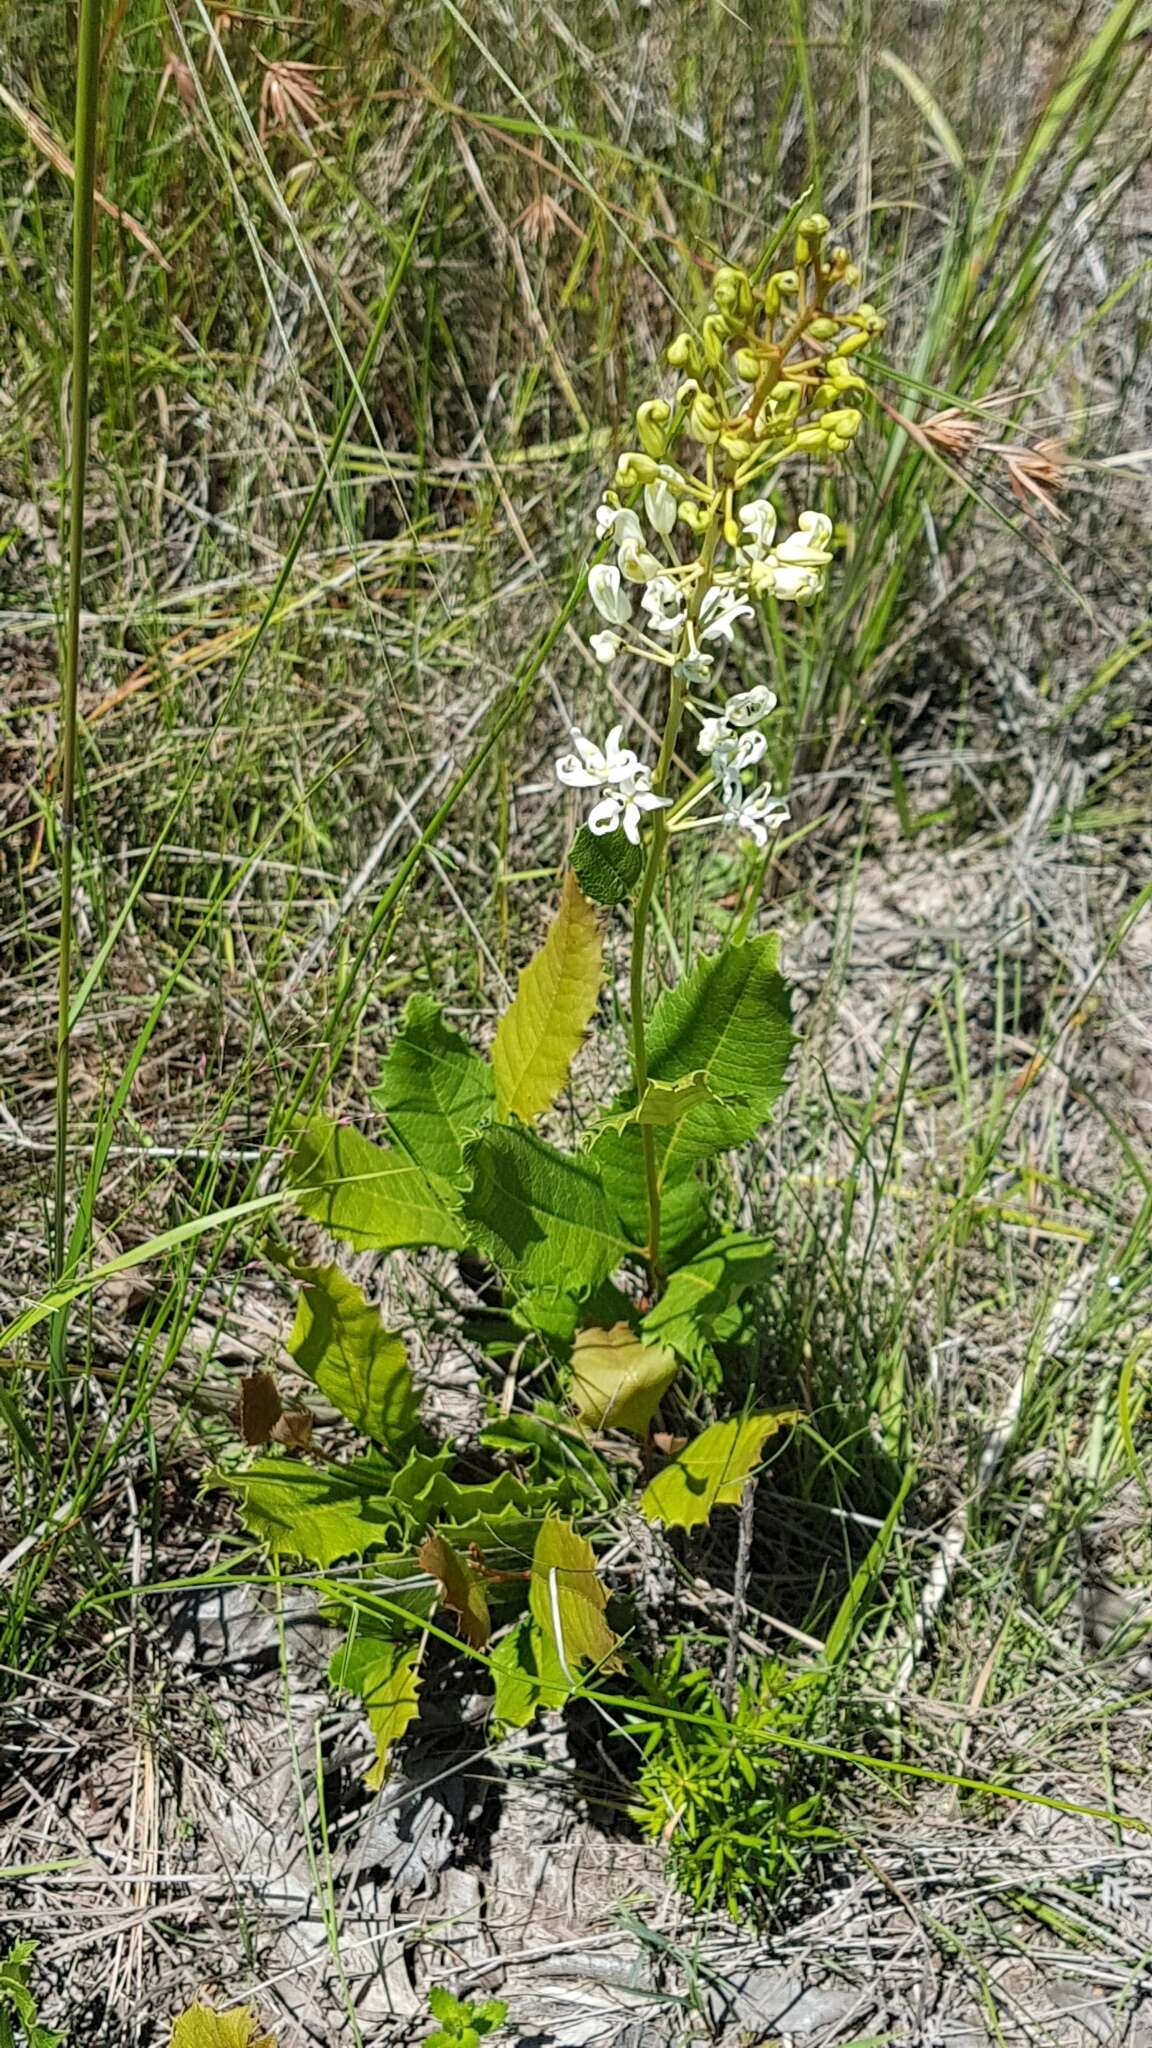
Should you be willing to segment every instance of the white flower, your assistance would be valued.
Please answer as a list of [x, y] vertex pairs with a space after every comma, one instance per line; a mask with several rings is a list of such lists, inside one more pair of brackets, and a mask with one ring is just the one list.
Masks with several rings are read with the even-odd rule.
[[774, 550], [778, 562], [813, 568], [825, 568], [831, 563], [832, 555], [828, 545], [832, 532], [832, 522], [825, 514], [808, 511], [799, 515], [797, 530]]
[[608, 665], [613, 661], [623, 643], [618, 635], [607, 629], [605, 629], [590, 636], [589, 645], [596, 660], [603, 665]]
[[596, 512], [596, 527], [597, 537], [602, 539], [611, 533], [615, 545], [619, 546], [630, 540], [642, 545], [644, 537], [643, 530], [637, 514], [631, 509], [615, 507], [601, 503]]
[[698, 627], [700, 640], [707, 641], [722, 638], [731, 644], [734, 625], [741, 618], [754, 616], [753, 608], [746, 602], [742, 591], [713, 585], [705, 594], [700, 608]]
[[724, 708], [724, 718], [730, 725], [741, 728], [757, 724], [776, 707], [777, 697], [768, 687], [762, 685], [729, 698]]
[[700, 738], [701, 749], [710, 752], [713, 780], [719, 792], [724, 816], [730, 820], [738, 814], [743, 801], [742, 770], [757, 764], [766, 753], [767, 743], [764, 735], [757, 731], [734, 732], [723, 718], [704, 721]]
[[618, 548], [617, 561], [620, 571], [627, 580], [640, 583], [646, 583], [663, 574], [661, 562], [643, 545], [642, 534], [637, 537], [627, 536]]
[[633, 750], [621, 747], [622, 725], [618, 724], [609, 732], [603, 751], [576, 729], [571, 730], [574, 751], [557, 759], [554, 770], [561, 784], [577, 788], [594, 788], [625, 782], [638, 775], [647, 778], [647, 769], [642, 769]]
[[589, 595], [598, 612], [612, 625], [627, 624], [632, 615], [631, 599], [622, 588], [619, 568], [606, 564], [598, 564], [589, 570], [588, 583]]
[[698, 652], [683, 657], [675, 664], [674, 673], [689, 692], [707, 687], [710, 673], [714, 665], [713, 656]]
[[676, 524], [678, 506], [676, 496], [664, 480], [658, 480], [644, 488], [644, 502], [649, 523], [653, 530], [664, 536], [670, 535]]
[[701, 753], [713, 754], [728, 739], [729, 729], [725, 716], [714, 716], [703, 720], [698, 738], [698, 748]]
[[650, 629], [655, 633], [669, 635], [678, 631], [684, 623], [686, 616], [683, 594], [675, 583], [668, 576], [659, 576], [648, 583], [641, 598], [641, 607], [649, 616]]
[[608, 796], [594, 806], [587, 819], [589, 831], [598, 836], [606, 835], [622, 827], [626, 838], [634, 845], [640, 844], [640, 828], [643, 814], [669, 806], [671, 799], [656, 795], [649, 787], [649, 771], [641, 767], [637, 772], [616, 786]]
[[741, 507], [738, 514], [739, 523], [747, 530], [744, 545], [750, 558], [754, 559], [763, 557], [771, 547], [775, 535], [777, 520], [775, 509], [768, 499], [756, 499]]
[[[779, 600], [794, 601], [802, 605], [810, 602], [822, 592], [824, 581], [822, 572], [816, 568], [785, 563], [769, 564], [757, 565], [766, 573], [762, 589], [769, 590]], [[756, 582], [757, 568], [753, 568], [754, 587], [761, 588]]]
[[735, 820], [740, 830], [748, 834], [760, 848], [766, 847], [770, 836], [786, 823], [790, 815], [786, 804], [771, 797], [771, 785], [765, 782], [742, 802]]

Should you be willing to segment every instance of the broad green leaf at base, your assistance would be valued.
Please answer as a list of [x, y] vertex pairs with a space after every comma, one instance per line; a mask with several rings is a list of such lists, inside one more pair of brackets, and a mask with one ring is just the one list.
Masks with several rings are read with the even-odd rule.
[[468, 1148], [467, 1158], [474, 1178], [463, 1209], [471, 1241], [498, 1265], [519, 1293], [560, 1286], [577, 1296], [587, 1292], [608, 1276], [630, 1247], [613, 1218], [595, 1168], [587, 1160], [566, 1156], [519, 1126], [493, 1126], [481, 1133]]
[[361, 1625], [335, 1652], [328, 1669], [332, 1684], [361, 1698], [376, 1742], [377, 1760], [364, 1778], [368, 1789], [377, 1790], [388, 1774], [390, 1750], [419, 1712], [419, 1673], [420, 1645], [404, 1646]]
[[569, 1397], [578, 1419], [589, 1428], [617, 1428], [645, 1437], [660, 1400], [676, 1375], [679, 1366], [674, 1352], [662, 1342], [643, 1343], [627, 1322], [620, 1322], [609, 1328], [586, 1328], [577, 1333], [572, 1349]]
[[326, 1227], [336, 1237], [359, 1249], [390, 1249], [428, 1245], [463, 1250], [466, 1241], [455, 1212], [459, 1192], [447, 1181], [421, 1172], [398, 1150], [378, 1146], [351, 1127], [318, 1118], [300, 1134], [285, 1169], [303, 1213]]
[[461, 1035], [445, 1023], [439, 1004], [430, 997], [419, 993], [408, 1000], [398, 1032], [390, 1044], [373, 1098], [386, 1114], [390, 1130], [399, 1147], [420, 1171], [460, 1187], [464, 1183], [463, 1148], [467, 1139], [491, 1117], [496, 1102], [492, 1069]]
[[418, 1428], [419, 1406], [403, 1338], [383, 1326], [378, 1308], [367, 1303], [361, 1290], [334, 1266], [292, 1268], [302, 1287], [297, 1312], [286, 1346], [301, 1368], [345, 1417], [378, 1444], [402, 1450]]

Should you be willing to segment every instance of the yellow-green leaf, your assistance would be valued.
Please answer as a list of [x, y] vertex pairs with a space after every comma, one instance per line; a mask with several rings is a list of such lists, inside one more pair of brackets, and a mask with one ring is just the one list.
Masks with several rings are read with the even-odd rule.
[[335, 1236], [357, 1249], [390, 1249], [431, 1245], [462, 1250], [465, 1240], [455, 1213], [460, 1191], [442, 1176], [422, 1171], [399, 1149], [378, 1146], [353, 1128], [319, 1117], [299, 1134], [285, 1169], [303, 1214], [323, 1224]]
[[209, 2006], [196, 2003], [174, 2019], [171, 2032], [171, 2048], [277, 2048], [275, 2037], [261, 2031], [256, 2015], [247, 2007], [238, 2007], [221, 2014]]
[[645, 1436], [657, 1405], [675, 1376], [679, 1364], [673, 1351], [662, 1343], [643, 1343], [625, 1321], [608, 1328], [590, 1328], [579, 1331], [573, 1341], [569, 1395], [579, 1421], [592, 1428], [607, 1426]]
[[302, 1285], [296, 1318], [286, 1346], [297, 1362], [340, 1412], [377, 1443], [402, 1450], [417, 1429], [419, 1405], [402, 1337], [384, 1327], [378, 1308], [367, 1303], [361, 1290], [334, 1265], [320, 1267], [296, 1266], [290, 1268]]
[[596, 914], [582, 892], [572, 871], [567, 872], [557, 913], [542, 947], [519, 976], [517, 994], [500, 1020], [491, 1052], [499, 1113], [529, 1123], [553, 1102], [563, 1086], [594, 1009], [602, 975], [601, 939]]
[[675, 1460], [648, 1485], [639, 1502], [640, 1512], [650, 1521], [659, 1521], [667, 1527], [692, 1528], [707, 1521], [716, 1505], [738, 1505], [744, 1483], [759, 1463], [765, 1442], [776, 1432], [799, 1419], [799, 1411], [793, 1410], [748, 1416], [714, 1424], [687, 1445]]
[[[638, 1103], [623, 1111], [603, 1118], [603, 1127], [622, 1129], [635, 1125], [657, 1128], [667, 1128], [701, 1105], [721, 1100], [711, 1085], [706, 1071], [696, 1071], [671, 1081], [650, 1080], [646, 1085]], [[746, 1098], [738, 1096], [725, 1099], [734, 1103], [743, 1103]]]
[[418, 1553], [419, 1567], [439, 1583], [443, 1605], [458, 1618], [462, 1635], [474, 1648], [483, 1649], [492, 1629], [484, 1583], [441, 1533], [433, 1531], [425, 1539]]
[[390, 1750], [418, 1713], [420, 1645], [404, 1646], [361, 1625], [335, 1653], [329, 1666], [332, 1683], [362, 1699], [376, 1744], [377, 1760], [365, 1777], [366, 1787], [378, 1790], [388, 1775]]
[[620, 1669], [616, 1638], [604, 1618], [608, 1595], [596, 1576], [594, 1554], [589, 1541], [558, 1517], [549, 1516], [541, 1527], [534, 1547], [528, 1605], [542, 1646], [540, 1677], [546, 1684], [561, 1675], [568, 1689], [575, 1689], [581, 1664], [608, 1671]]

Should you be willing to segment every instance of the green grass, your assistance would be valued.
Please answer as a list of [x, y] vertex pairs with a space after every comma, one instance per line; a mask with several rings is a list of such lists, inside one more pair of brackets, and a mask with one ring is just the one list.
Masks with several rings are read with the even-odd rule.
[[[0, 108], [0, 312], [11, 402], [0, 414], [0, 599], [9, 669], [0, 868], [11, 1253], [0, 1310], [19, 1335], [0, 1354], [6, 1572], [0, 1664], [50, 1677], [72, 1642], [116, 1683], [100, 1634], [123, 1571], [124, 1526], [106, 1512], [127, 1468], [151, 1504], [171, 1474], [200, 1471], [229, 1388], [212, 1353], [244, 1316], [276, 1147], [301, 1107], [326, 1099], [361, 1110], [391, 1024], [412, 987], [433, 989], [482, 1036], [534, 940], [541, 879], [559, 870], [569, 824], [547, 783], [562, 710], [597, 723], [613, 699], [579, 654], [576, 595], [596, 497], [675, 317], [698, 314], [715, 260], [749, 256], [806, 189], [868, 254], [869, 295], [891, 315], [876, 388], [905, 417], [1008, 395], [986, 438], [1069, 440], [1068, 528], [1026, 520], [996, 456], [952, 460], [878, 410], [854, 482], [828, 504], [853, 530], [828, 606], [782, 641], [747, 642], [733, 672], [781, 693], [773, 782], [793, 791], [797, 838], [764, 875], [704, 853], [684, 861], [657, 954], [680, 965], [728, 918], [781, 923], [797, 949], [826, 927], [791, 1108], [733, 1194], [733, 1208], [770, 1206], [782, 1253], [756, 1392], [812, 1405], [762, 1531], [752, 1605], [825, 1642], [907, 1472], [917, 1470], [916, 1504], [852, 1611], [853, 1684], [833, 1691], [832, 1746], [848, 1747], [916, 1644], [904, 1691], [906, 1757], [949, 1774], [1032, 1785], [1061, 1763], [1058, 1731], [972, 1733], [963, 1705], [1029, 1699], [1042, 1658], [1055, 1656], [1095, 1741], [1111, 1724], [1081, 1698], [1077, 1595], [1088, 1568], [1138, 1582], [1148, 1556], [1117, 1524], [1145, 1480], [1150, 1192], [1146, 1151], [1102, 1065], [1122, 1033], [1148, 750], [1145, 627], [1132, 570], [1141, 539], [1129, 481], [1100, 466], [1132, 445], [1147, 373], [1148, 281], [1130, 223], [1149, 148], [1141, 9], [1130, 0], [1064, 25], [1025, 68], [1009, 10], [953, 10], [921, 45], [894, 7], [847, 9], [833, 34], [799, 0], [761, 37], [725, 8], [584, 9], [567, 35], [543, 11], [482, 8], [261, 10], [215, 37], [216, 9], [108, 0], [96, 185], [144, 227], [165, 260], [97, 214], [82, 644], [67, 1320], [51, 1292], [51, 998], [60, 917], [56, 681], [68, 614], [61, 423], [76, 392], [66, 291], [72, 188], [14, 117]], [[74, 51], [65, 10], [35, 10], [7, 27], [7, 89], [72, 151]], [[1027, 943], [943, 889], [939, 919], [919, 915], [917, 884], [976, 860], [1017, 868]], [[327, 111], [313, 143], [260, 126], [261, 57], [313, 62]], [[852, 935], [883, 924], [857, 895], [892, 875], [897, 920], [926, 927], [894, 968], [856, 971]], [[919, 1639], [916, 1626], [935, 1537], [963, 1526], [963, 1563]], [[1019, 825], [1042, 769], [1089, 768], [1020, 852]], [[162, 1515], [150, 1505], [142, 1595], [170, 1577]], [[1043, 879], [1061, 860], [1092, 878], [1083, 913]], [[73, 1390], [70, 1438], [48, 1393], [52, 1357]], [[986, 1481], [980, 1461], [1009, 1402], [1010, 1433]], [[1072, 1804], [1093, 1801], [1094, 1759], [1073, 1772]], [[157, 99], [168, 50], [189, 78]], [[875, 972], [876, 1014], [856, 1016]]]

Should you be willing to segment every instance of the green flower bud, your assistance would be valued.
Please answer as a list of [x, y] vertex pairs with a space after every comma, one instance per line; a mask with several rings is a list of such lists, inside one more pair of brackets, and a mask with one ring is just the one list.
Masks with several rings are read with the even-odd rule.
[[823, 425], [812, 424], [800, 428], [795, 434], [792, 445], [795, 449], [803, 451], [819, 451], [826, 447], [828, 439], [827, 431]]
[[711, 522], [709, 513], [699, 502], [689, 499], [680, 504], [678, 514], [679, 520], [695, 534], [700, 534], [706, 531]]
[[830, 229], [830, 221], [821, 213], [814, 213], [802, 218], [797, 224], [797, 233], [817, 242], [827, 235]]
[[814, 339], [821, 341], [833, 339], [839, 331], [840, 323], [836, 320], [825, 316], [821, 316], [811, 322], [807, 330], [808, 334]]
[[825, 381], [816, 387], [811, 400], [812, 409], [819, 412], [825, 412], [828, 408], [836, 405], [839, 399], [840, 393], [837, 385], [830, 381]]
[[706, 443], [714, 443], [718, 438], [724, 423], [724, 416], [717, 402], [705, 391], [699, 389], [692, 401], [689, 413], [688, 430], [696, 439]]
[[750, 282], [746, 272], [734, 266], [724, 265], [716, 272], [712, 287], [712, 300], [718, 312], [737, 325], [746, 321], [751, 316], [753, 303]]
[[625, 451], [618, 459], [615, 475], [615, 483], [618, 490], [630, 491], [655, 481], [660, 473], [659, 465], [650, 457], [637, 451]]
[[668, 362], [674, 367], [698, 374], [704, 369], [704, 362], [701, 350], [694, 336], [683, 330], [674, 337], [666, 352]]
[[822, 423], [829, 433], [851, 439], [857, 434], [863, 422], [863, 415], [856, 408], [844, 408], [826, 413]]
[[636, 418], [637, 432], [643, 448], [652, 458], [662, 458], [666, 450], [668, 428], [672, 418], [672, 408], [665, 399], [653, 399], [642, 404], [637, 410]]
[[728, 324], [721, 314], [709, 314], [702, 323], [702, 337], [705, 357], [708, 363], [718, 369], [726, 363], [727, 343], [730, 331]]
[[799, 290], [799, 278], [795, 269], [787, 269], [775, 273], [773, 281], [777, 284], [779, 291], [786, 296], [793, 296]]
[[736, 373], [744, 382], [756, 383], [762, 366], [760, 357], [751, 349], [741, 348], [734, 353], [733, 362]]
[[726, 430], [719, 435], [719, 444], [723, 450], [737, 462], [743, 461], [750, 452], [748, 435]]
[[857, 353], [868, 346], [871, 337], [867, 331], [861, 329], [845, 337], [837, 343], [836, 357], [829, 362], [828, 368], [831, 374], [831, 363], [838, 358], [843, 358]]
[[842, 277], [846, 267], [850, 262], [850, 250], [843, 245], [835, 245], [830, 252], [829, 266], [838, 278]]
[[859, 266], [846, 260], [840, 281], [851, 289], [861, 284], [862, 272]]

